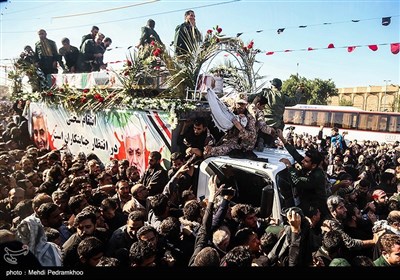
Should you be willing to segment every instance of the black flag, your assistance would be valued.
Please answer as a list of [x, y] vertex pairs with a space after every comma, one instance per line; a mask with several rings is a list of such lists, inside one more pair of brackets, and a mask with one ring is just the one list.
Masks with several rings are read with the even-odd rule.
[[384, 26], [388, 26], [391, 22], [391, 17], [383, 17], [382, 20], [382, 25]]

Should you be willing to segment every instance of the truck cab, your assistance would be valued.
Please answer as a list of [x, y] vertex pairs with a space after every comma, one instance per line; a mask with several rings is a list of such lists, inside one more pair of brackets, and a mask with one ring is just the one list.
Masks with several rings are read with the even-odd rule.
[[208, 183], [211, 176], [215, 174], [221, 183], [225, 183], [237, 190], [232, 201], [236, 203], [244, 203], [253, 205], [255, 207], [260, 207], [260, 213], [262, 218], [271, 217], [281, 222], [281, 209], [287, 205], [293, 198], [292, 187], [285, 164], [279, 161], [282, 158], [288, 158], [293, 165], [295, 161], [292, 156], [284, 149], [265, 148], [263, 152], [254, 152], [258, 157], [254, 159], [236, 158], [225, 156], [211, 157], [206, 159], [200, 163], [197, 190], [197, 195], [199, 199], [208, 197]]

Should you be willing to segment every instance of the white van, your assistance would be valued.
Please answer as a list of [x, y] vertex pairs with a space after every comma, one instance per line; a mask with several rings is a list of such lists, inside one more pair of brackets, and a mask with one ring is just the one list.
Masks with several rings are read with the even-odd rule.
[[265, 218], [270, 217], [281, 220], [281, 210], [289, 201], [293, 199], [292, 193], [292, 189], [285, 164], [279, 161], [282, 158], [288, 158], [293, 165], [295, 161], [292, 156], [284, 149], [265, 148], [263, 152], [253, 152], [257, 155], [257, 159], [234, 158], [227, 156], [210, 157], [206, 159], [200, 164], [197, 191], [197, 197], [200, 198], [208, 197], [208, 183], [210, 176], [216, 174], [220, 180], [234, 185], [236, 189], [236, 194], [232, 201], [239, 203], [247, 203], [260, 208], [261, 217]]

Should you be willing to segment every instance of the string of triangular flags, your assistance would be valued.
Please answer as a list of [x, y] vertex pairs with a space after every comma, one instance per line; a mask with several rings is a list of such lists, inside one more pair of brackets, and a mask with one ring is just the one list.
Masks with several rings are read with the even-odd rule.
[[390, 49], [393, 54], [398, 54], [400, 50], [400, 43], [386, 43], [367, 45], [359, 45], [345, 46], [335, 47], [333, 43], [330, 43], [327, 47], [317, 48], [307, 47], [309, 48], [303, 49], [290, 49], [274, 51], [258, 51], [261, 52], [265, 52], [266, 55], [272, 55], [276, 53], [294, 52], [301, 51], [312, 51], [329, 49], [340, 48], [345, 48], [350, 53], [356, 50], [356, 48], [361, 47], [367, 47], [371, 50], [373, 51], [377, 51], [378, 50], [378, 46], [381, 46], [390, 45]]
[[236, 37], [240, 37], [242, 34], [257, 33], [261, 33], [267, 30], [276, 30], [277, 34], [280, 34], [284, 32], [284, 30], [289, 29], [301, 28], [302, 29], [309, 27], [316, 26], [330, 25], [334, 24], [351, 23], [356, 23], [364, 21], [368, 21], [372, 20], [381, 19], [381, 23], [383, 26], [387, 26], [391, 24], [391, 19], [394, 17], [399, 17], [400, 15], [392, 15], [394, 16], [389, 16], [380, 18], [360, 19], [354, 19], [345, 21], [333, 22], [327, 22], [315, 24], [309, 24], [305, 25], [293, 26], [278, 28], [262, 29], [254, 31], [245, 31], [236, 33]]

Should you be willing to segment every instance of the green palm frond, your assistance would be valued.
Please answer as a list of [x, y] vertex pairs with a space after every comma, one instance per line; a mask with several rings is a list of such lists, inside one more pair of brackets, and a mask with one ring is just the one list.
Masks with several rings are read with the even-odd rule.
[[[217, 26], [212, 29], [208, 30], [204, 41], [198, 40], [189, 40], [185, 42], [188, 50], [180, 55], [172, 56], [165, 50], [165, 46], [154, 43], [146, 45], [138, 50], [133, 50], [129, 55], [123, 68], [115, 73], [123, 87], [111, 89], [100, 86], [87, 89], [79, 89], [71, 87], [67, 84], [60, 87], [56, 87], [31, 93], [23, 92], [21, 75], [33, 75], [32, 81], [41, 81], [36, 70], [18, 61], [15, 71], [8, 73], [15, 83], [15, 90], [12, 97], [28, 99], [43, 102], [53, 106], [61, 105], [71, 111], [81, 114], [87, 111], [103, 111], [117, 109], [143, 109], [166, 110], [173, 115], [177, 112], [184, 112], [195, 109], [197, 103], [192, 104], [184, 98], [186, 94], [186, 89], [194, 90], [201, 71], [206, 71], [220, 74], [224, 79], [224, 86], [240, 92], [257, 92], [265, 85], [261, 82], [265, 77], [259, 75], [260, 68], [254, 71], [254, 65], [258, 62], [255, 57], [260, 51], [253, 48], [253, 41], [246, 45], [240, 38], [226, 38], [221, 33], [222, 29]], [[236, 61], [226, 60], [224, 64], [208, 70], [208, 66], [218, 54], [225, 51], [233, 55]], [[160, 72], [163, 76], [161, 80]]]
[[240, 38], [232, 38], [224, 44], [225, 51], [234, 56], [238, 65], [236, 65], [230, 60], [226, 61], [221, 65], [212, 68], [210, 72], [214, 74], [218, 72], [224, 79], [224, 84], [238, 92], [243, 92], [252, 93], [259, 92], [266, 82], [264, 76], [259, 75], [259, 73], [261, 66], [255, 72], [254, 67], [254, 63], [259, 63], [256, 59], [256, 55], [261, 51], [253, 48], [253, 41], [251, 41], [246, 45]]
[[185, 97], [185, 88], [194, 89], [196, 86], [197, 78], [205, 62], [214, 56], [215, 56], [220, 47], [218, 39], [216, 35], [207, 37], [204, 43], [203, 42], [187, 40], [190, 36], [185, 28], [186, 37], [185, 35], [184, 38], [188, 51], [178, 56], [173, 57], [170, 62], [169, 69], [171, 75], [167, 81], [170, 90], [168, 94], [175, 97], [180, 98]]

